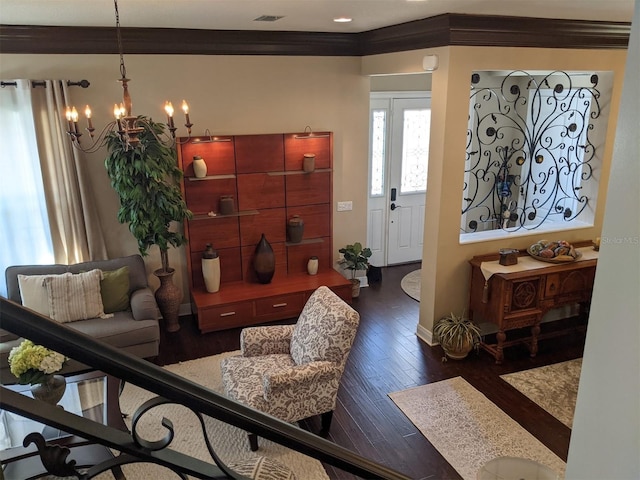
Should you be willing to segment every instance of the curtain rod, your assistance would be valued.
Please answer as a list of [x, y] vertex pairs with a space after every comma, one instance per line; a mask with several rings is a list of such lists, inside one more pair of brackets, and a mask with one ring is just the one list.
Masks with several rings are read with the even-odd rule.
[[[83, 88], [89, 88], [90, 82], [85, 79], [76, 82], [68, 80], [66, 82], [67, 86], [80, 86]], [[31, 81], [32, 88], [41, 87], [46, 87], [46, 81]], [[3, 87], [10, 86], [17, 86], [17, 82], [10, 82], [0, 81], [0, 87], [5, 88]]]

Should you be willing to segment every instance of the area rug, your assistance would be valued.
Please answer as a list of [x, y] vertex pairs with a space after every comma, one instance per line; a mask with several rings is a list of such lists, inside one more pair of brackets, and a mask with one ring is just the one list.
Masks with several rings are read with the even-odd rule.
[[409, 419], [464, 479], [475, 480], [481, 467], [490, 460], [502, 456], [527, 458], [545, 465], [559, 474], [563, 478], [566, 465], [563, 461], [460, 376], [450, 379], [388, 394], [390, 397]]
[[[268, 440], [261, 438], [259, 442], [260, 447], [257, 452], [250, 452], [246, 432], [237, 428], [209, 417], [205, 417], [207, 433], [214, 450], [225, 463], [247, 460], [256, 456], [263, 456], [274, 459], [287, 466], [295, 473], [298, 479], [319, 480], [329, 480], [321, 463], [317, 460]], [[185, 407], [171, 404], [159, 407], [152, 410], [144, 416], [138, 430], [144, 434], [147, 440], [159, 440], [165, 436], [166, 432], [160, 423], [163, 416], [173, 421], [176, 435], [171, 448], [205, 461], [212, 462], [205, 445], [201, 428], [195, 415]], [[240, 352], [228, 352], [222, 354], [184, 362], [163, 367], [174, 373], [219, 393], [223, 393], [219, 362], [225, 357], [238, 354]], [[120, 399], [121, 411], [129, 415], [126, 420], [129, 427], [131, 416], [139, 405], [155, 395], [134, 385], [126, 384]], [[126, 478], [141, 480], [156, 480], [176, 477], [169, 475], [167, 469], [151, 464], [134, 464], [123, 467]]]
[[401, 281], [401, 287], [404, 292], [415, 300], [420, 301], [421, 279], [421, 269], [418, 269], [404, 276]]
[[582, 362], [581, 358], [560, 363], [509, 374], [500, 377], [571, 429], [575, 408]]

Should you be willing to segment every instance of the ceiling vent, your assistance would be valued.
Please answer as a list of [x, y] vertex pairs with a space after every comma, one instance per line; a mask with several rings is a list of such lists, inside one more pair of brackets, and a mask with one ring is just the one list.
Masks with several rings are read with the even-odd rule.
[[274, 22], [282, 18], [284, 18], [284, 16], [267, 15], [263, 15], [253, 20], [259, 22]]

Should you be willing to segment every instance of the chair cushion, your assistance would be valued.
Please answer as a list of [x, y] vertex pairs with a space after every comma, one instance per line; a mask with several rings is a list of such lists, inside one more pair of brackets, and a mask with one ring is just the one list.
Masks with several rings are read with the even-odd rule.
[[265, 457], [259, 456], [257, 457], [248, 459], [237, 462], [228, 463], [227, 466], [233, 470], [238, 474], [253, 480], [297, 480], [295, 474], [285, 465], [275, 460]]
[[291, 355], [297, 365], [316, 361], [326, 361], [333, 362], [343, 367], [354, 339], [359, 321], [359, 314], [326, 286], [321, 286], [313, 293], [307, 302], [295, 326], [291, 340]]
[[273, 354], [263, 356], [251, 357], [235, 356], [224, 359], [221, 363], [222, 377], [226, 395], [230, 398], [264, 412], [269, 412], [270, 407], [264, 396], [263, 376], [266, 372], [275, 373], [283, 369], [294, 366], [293, 360], [289, 354]]

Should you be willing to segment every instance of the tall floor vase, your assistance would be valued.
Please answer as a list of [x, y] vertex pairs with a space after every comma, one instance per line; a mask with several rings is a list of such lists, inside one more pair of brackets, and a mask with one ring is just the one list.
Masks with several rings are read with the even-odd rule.
[[168, 332], [175, 332], [180, 329], [179, 320], [179, 309], [182, 298], [182, 291], [173, 282], [173, 277], [175, 270], [170, 268], [169, 270], [165, 271], [161, 269], [154, 271], [154, 275], [158, 277], [160, 281], [160, 286], [155, 293], [155, 298], [165, 323], [165, 327]]

